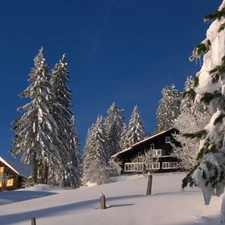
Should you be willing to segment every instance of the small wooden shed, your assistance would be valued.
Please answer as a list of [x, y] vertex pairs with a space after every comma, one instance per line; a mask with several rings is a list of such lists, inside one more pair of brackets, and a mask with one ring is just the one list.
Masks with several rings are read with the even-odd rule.
[[32, 172], [32, 168], [28, 165], [17, 162], [1, 157], [0, 158], [0, 191], [7, 190], [13, 190], [18, 189], [23, 187], [27, 179], [31, 176]]

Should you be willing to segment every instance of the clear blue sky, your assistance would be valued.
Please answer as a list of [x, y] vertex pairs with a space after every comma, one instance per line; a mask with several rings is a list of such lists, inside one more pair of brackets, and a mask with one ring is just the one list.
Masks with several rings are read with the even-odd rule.
[[14, 136], [10, 122], [21, 115], [16, 109], [28, 100], [20, 99], [18, 95], [29, 85], [27, 81], [29, 72], [33, 66], [33, 60], [41, 46], [44, 47], [46, 61], [52, 69], [64, 53], [66, 53], [71, 82], [69, 86], [73, 94], [73, 111], [76, 117], [77, 127], [82, 149], [84, 145], [88, 128], [95, 122], [98, 115], [106, 116], [106, 112], [113, 102], [121, 109], [125, 110], [126, 123], [129, 121], [134, 106], [138, 105], [145, 126], [147, 131], [154, 131], [156, 123], [156, 112], [161, 95], [161, 91], [164, 86], [175, 84], [178, 90], [182, 92], [187, 75], [194, 75], [200, 69], [200, 64], [188, 60], [194, 46], [200, 43], [205, 37], [205, 33], [209, 24], [203, 22], [203, 16], [216, 10], [223, 0], [190, 0], [186, 1], [176, 0], [163, 0], [159, 1], [143, 0], [41, 0], [37, 1], [25, 0], [0, 0], [0, 25], [1, 29], [0, 42], [1, 49], [0, 54], [0, 101], [1, 105], [0, 142], [1, 150], [0, 155], [11, 158], [9, 151], [13, 147], [11, 140]]

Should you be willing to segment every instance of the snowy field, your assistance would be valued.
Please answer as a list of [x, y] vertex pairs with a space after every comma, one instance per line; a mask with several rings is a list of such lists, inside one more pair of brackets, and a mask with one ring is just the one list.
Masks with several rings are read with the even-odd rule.
[[[196, 188], [192, 189], [188, 188], [184, 191], [181, 191], [181, 181], [186, 174], [183, 173], [165, 174], [153, 174], [153, 180], [152, 195], [146, 195], [147, 183], [147, 179], [141, 175], [125, 175], [112, 179], [111, 183], [104, 185], [92, 187], [81, 188], [74, 190], [56, 188], [46, 185], [39, 185], [35, 187], [18, 191], [6, 192], [0, 192], [0, 225], [31, 225], [31, 217], [36, 217], [36, 225], [134, 225], [191, 225], [202, 224], [215, 225], [220, 224], [220, 209], [222, 198], [213, 197], [209, 206], [205, 206], [203, 201], [202, 192]], [[100, 209], [100, 193], [105, 194], [106, 198], [107, 209], [104, 210]]]

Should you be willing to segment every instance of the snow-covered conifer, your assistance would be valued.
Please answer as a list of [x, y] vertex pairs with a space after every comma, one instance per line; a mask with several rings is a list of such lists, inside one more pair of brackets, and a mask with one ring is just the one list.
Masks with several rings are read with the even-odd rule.
[[93, 131], [94, 124], [92, 124], [91, 128], [89, 128], [87, 133], [85, 145], [83, 151], [82, 168], [82, 184], [84, 185], [88, 183], [89, 179], [89, 174], [88, 169], [90, 165], [91, 160], [93, 159], [94, 155], [93, 149], [91, 147], [92, 129]]
[[198, 152], [199, 140], [196, 138], [189, 139], [185, 134], [197, 132], [203, 129], [209, 121], [210, 115], [207, 109], [203, 104], [199, 102], [194, 102], [193, 96], [189, 94], [192, 93], [194, 86], [194, 80], [191, 76], [187, 78], [185, 84], [183, 97], [181, 101], [180, 111], [180, 115], [176, 120], [174, 126], [179, 129], [180, 133], [175, 134], [173, 135], [176, 140], [181, 143], [181, 146], [175, 145], [174, 143], [173, 147], [176, 155], [179, 159], [180, 169], [191, 170], [196, 164], [196, 159]]
[[178, 116], [179, 116], [180, 108], [181, 96], [177, 89], [176, 89], [174, 84], [171, 86], [165, 86], [162, 90], [162, 97], [159, 103], [159, 106], [156, 113], [157, 120], [156, 133], [166, 130], [174, 126], [174, 123]]
[[31, 102], [19, 108], [18, 111], [25, 113], [21, 116], [13, 121], [14, 126], [13, 129], [15, 133], [15, 137], [13, 139], [14, 148], [10, 151], [15, 158], [22, 154], [21, 160], [23, 163], [30, 164], [33, 169], [33, 180], [36, 184], [38, 179], [46, 182], [47, 166], [54, 166], [57, 171], [61, 171], [62, 162], [59, 148], [63, 145], [58, 137], [58, 128], [55, 120], [51, 113], [52, 111], [52, 106], [54, 102], [54, 92], [50, 82], [50, 75], [48, 70], [48, 66], [45, 61], [43, 54], [43, 49], [42, 47], [34, 60], [34, 66], [30, 72], [28, 81], [32, 83], [20, 94], [20, 98], [31, 98]]
[[105, 124], [107, 141], [107, 146], [110, 158], [113, 154], [114, 154], [120, 151], [121, 149], [120, 143], [122, 130], [124, 125], [124, 119], [123, 114], [122, 116], [124, 110], [119, 110], [115, 103], [113, 103], [108, 110], [108, 115], [105, 120]]
[[66, 57], [65, 53], [59, 62], [55, 66], [52, 71], [51, 83], [54, 91], [55, 97], [55, 104], [53, 104], [53, 109], [52, 113], [57, 123], [58, 129], [58, 136], [63, 144], [60, 149], [60, 153], [64, 167], [63, 174], [61, 177], [62, 181], [56, 181], [63, 186], [67, 186], [78, 187], [80, 184], [80, 163], [81, 159], [80, 152], [80, 147], [77, 130], [76, 128], [75, 117], [72, 111], [68, 108], [72, 106], [72, 95], [70, 90], [67, 85], [69, 82], [69, 73], [67, 69]]
[[[200, 141], [199, 152], [197, 159], [198, 163], [183, 181], [183, 187], [194, 184], [202, 189], [204, 196], [205, 203], [209, 204], [212, 195], [220, 196], [224, 192], [225, 182], [225, 123], [225, 46], [225, 12], [225, 0], [223, 0], [219, 8], [212, 14], [205, 16], [205, 20], [214, 20], [209, 27], [206, 34], [206, 39], [195, 48], [190, 59], [199, 58], [203, 55], [203, 64], [200, 70], [196, 75], [195, 80], [195, 86], [194, 90], [196, 94], [196, 101], [200, 101], [209, 107], [209, 110], [212, 115], [208, 125], [202, 130], [191, 135], [191, 137], [197, 137], [201, 139]], [[222, 218], [222, 223], [225, 222], [224, 218]]]
[[127, 128], [127, 127], [125, 123], [124, 123], [122, 128], [121, 135], [120, 144], [121, 150], [122, 150], [126, 149], [130, 147], [129, 144], [128, 138], [127, 133], [128, 135]]
[[132, 113], [129, 123], [127, 137], [128, 137], [129, 145], [130, 146], [131, 146], [136, 143], [144, 139], [145, 135], [144, 127], [141, 116], [139, 111], [138, 106], [135, 106]]
[[[94, 182], [98, 184], [106, 182], [107, 172], [107, 165], [109, 156], [107, 155], [108, 153], [106, 144], [104, 123], [103, 118], [102, 116], [98, 116], [96, 122], [91, 128], [88, 132], [86, 143], [84, 150], [84, 154], [83, 175], [83, 184], [87, 184], [89, 182]], [[104, 177], [105, 178], [100, 181], [99, 175], [100, 177]], [[94, 179], [95, 176], [97, 180]]]

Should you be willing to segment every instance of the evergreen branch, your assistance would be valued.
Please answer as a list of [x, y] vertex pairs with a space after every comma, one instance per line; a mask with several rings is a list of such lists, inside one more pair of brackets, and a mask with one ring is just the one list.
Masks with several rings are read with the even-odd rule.
[[195, 98], [196, 94], [193, 88], [192, 88], [188, 91], [186, 91], [184, 92], [182, 97], [184, 98], [184, 97], [188, 95], [192, 100]]
[[213, 124], [216, 125], [218, 123], [222, 123], [222, 121], [225, 116], [225, 114], [221, 114], [215, 119]]
[[221, 75], [225, 74], [225, 61], [224, 63], [225, 57], [223, 57], [222, 60], [223, 64], [220, 66], [216, 66], [212, 71], [211, 69], [210, 73], [212, 77], [212, 83], [217, 83], [219, 79], [221, 76]]
[[224, 177], [225, 174], [223, 170], [222, 170], [220, 174], [219, 183], [221, 183], [224, 179], [225, 175]]
[[219, 173], [218, 175], [218, 170], [216, 166], [214, 169], [214, 176], [211, 177], [209, 181], [210, 181], [211, 184], [212, 182], [212, 187], [215, 187], [217, 183], [217, 181], [216, 181], [218, 177]]
[[206, 130], [202, 130], [194, 133], [186, 133], [182, 135], [185, 137], [187, 137], [192, 139], [196, 138], [199, 139], [206, 135], [207, 131], [206, 133]]
[[208, 105], [209, 105], [210, 102], [214, 99], [218, 97], [221, 97], [222, 96], [221, 92], [216, 91], [213, 93], [205, 93], [201, 99], [201, 101]]
[[195, 183], [192, 177], [191, 177], [193, 173], [197, 168], [199, 165], [199, 163], [195, 166], [194, 167], [186, 176], [182, 181], [182, 188], [184, 188], [188, 186], [188, 184], [191, 188], [192, 187], [196, 184]]
[[212, 14], [208, 14], [204, 16], [204, 19], [207, 20], [213, 20], [218, 19], [219, 20], [223, 17], [225, 16], [225, 8], [223, 8], [223, 9], [219, 11], [217, 10]]
[[218, 33], [224, 30], [225, 28], [225, 23], [223, 23], [218, 30]]
[[202, 159], [205, 154], [205, 148], [202, 148], [199, 152], [196, 159], [198, 160], [198, 161]]
[[218, 149], [216, 145], [214, 143], [207, 153], [209, 152], [213, 153], [217, 153], [218, 151]]
[[194, 87], [197, 87], [199, 83], [199, 77], [197, 75], [194, 79]]
[[200, 43], [200, 44], [195, 47], [193, 51], [191, 56], [189, 58], [190, 61], [192, 61], [196, 58], [198, 58], [202, 55], [209, 51], [211, 44], [210, 40], [209, 39], [205, 39], [205, 40]]

